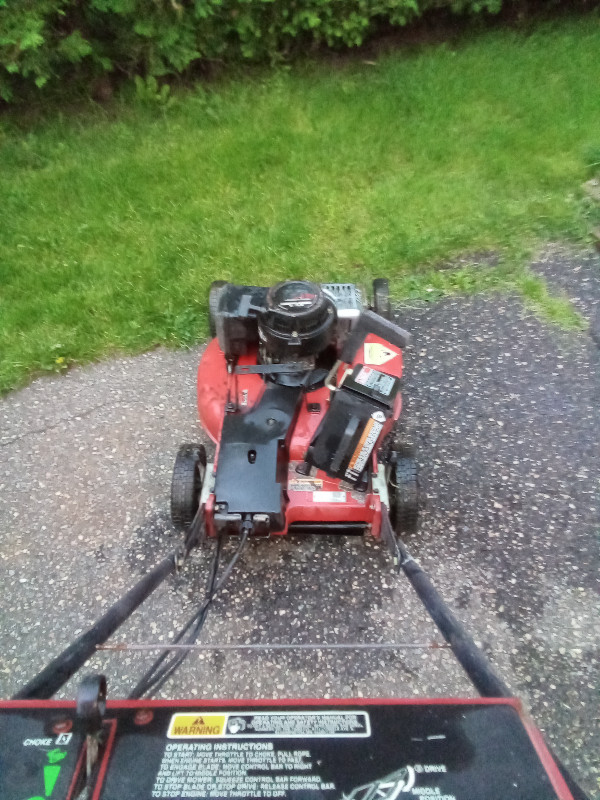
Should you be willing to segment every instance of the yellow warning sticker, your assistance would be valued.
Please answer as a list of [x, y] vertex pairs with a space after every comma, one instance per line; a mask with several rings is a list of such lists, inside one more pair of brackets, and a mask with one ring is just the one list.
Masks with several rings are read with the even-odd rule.
[[379, 366], [384, 364], [396, 357], [399, 354], [390, 347], [380, 343], [365, 343], [364, 348], [364, 363]]
[[169, 738], [199, 738], [209, 736], [222, 736], [224, 731], [226, 715], [220, 714], [206, 714], [202, 713], [192, 714], [187, 713], [185, 714], [174, 714], [171, 720], [167, 736]]

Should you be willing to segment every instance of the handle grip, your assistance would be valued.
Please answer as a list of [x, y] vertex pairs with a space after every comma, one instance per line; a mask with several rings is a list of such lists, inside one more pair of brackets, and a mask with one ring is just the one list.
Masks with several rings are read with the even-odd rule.
[[357, 322], [345, 343], [340, 356], [341, 361], [348, 363], [352, 362], [359, 348], [369, 334], [373, 334], [386, 341], [391, 345], [400, 349], [404, 349], [409, 344], [411, 337], [409, 333], [392, 322], [369, 310], [365, 310], [361, 313]]

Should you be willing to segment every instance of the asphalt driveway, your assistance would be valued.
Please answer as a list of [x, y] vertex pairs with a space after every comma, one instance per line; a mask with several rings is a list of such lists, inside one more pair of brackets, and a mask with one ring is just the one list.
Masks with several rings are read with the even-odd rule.
[[[588, 791], [597, 791], [600, 778], [600, 496], [600, 350], [589, 334], [564, 333], [526, 311], [518, 297], [495, 296], [459, 298], [399, 310], [401, 324], [413, 332], [404, 388], [408, 424], [418, 446], [424, 499], [422, 531], [409, 544], [437, 585]], [[195, 373], [200, 350], [172, 352], [163, 350], [74, 370], [61, 378], [42, 379], [0, 401], [0, 697], [10, 696], [88, 625], [179, 540], [168, 521], [168, 495], [173, 457], [180, 442], [202, 440], [195, 411]], [[440, 638], [405, 579], [395, 575], [386, 550], [373, 541], [314, 538], [252, 542], [205, 628], [205, 642], [342, 641], [428, 642]], [[163, 691], [165, 697], [457, 696], [474, 692], [447, 650], [414, 650], [370, 653], [195, 653]], [[115, 639], [130, 642], [167, 641], [192, 612], [204, 584], [210, 552], [196, 553], [181, 575], [172, 578], [124, 626]], [[534, 266], [593, 318], [600, 296], [597, 258], [556, 252]], [[95, 657], [89, 667], [106, 670], [112, 696], [125, 696], [149, 661], [148, 655], [123, 653]], [[74, 695], [74, 681], [62, 693]]]

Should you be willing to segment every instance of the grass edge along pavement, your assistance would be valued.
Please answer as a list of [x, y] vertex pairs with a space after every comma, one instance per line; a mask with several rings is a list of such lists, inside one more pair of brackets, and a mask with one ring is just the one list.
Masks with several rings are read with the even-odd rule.
[[566, 331], [585, 331], [589, 324], [575, 307], [567, 295], [555, 289], [551, 289], [545, 279], [533, 273], [526, 265], [532, 259], [502, 259], [496, 264], [489, 267], [483, 266], [474, 259], [466, 257], [464, 266], [456, 269], [433, 268], [420, 273], [405, 276], [391, 281], [394, 299], [398, 302], [423, 301], [431, 302], [446, 296], [497, 292], [505, 294], [516, 293], [521, 297], [526, 307], [542, 319], [553, 324]]
[[[118, 104], [81, 115], [60, 114], [29, 126], [11, 114], [0, 120], [0, 393], [23, 384], [37, 373], [55, 372], [117, 353], [137, 353], [159, 344], [188, 345], [207, 335], [206, 298], [209, 282], [216, 278], [267, 285], [288, 277], [368, 283], [376, 276], [390, 277], [394, 299], [434, 298], [444, 293], [501, 289], [519, 292], [529, 305], [562, 326], [579, 328], [583, 324], [564, 297], [556, 297], [525, 266], [529, 255], [549, 241], [586, 242], [589, 210], [579, 190], [600, 140], [600, 26], [586, 18], [539, 26], [530, 32], [494, 31], [452, 43], [383, 54], [373, 65], [358, 59], [335, 65], [316, 63], [224, 82], [213, 90], [200, 87], [175, 96], [169, 105]], [[501, 252], [497, 265], [444, 267], [463, 253]]]

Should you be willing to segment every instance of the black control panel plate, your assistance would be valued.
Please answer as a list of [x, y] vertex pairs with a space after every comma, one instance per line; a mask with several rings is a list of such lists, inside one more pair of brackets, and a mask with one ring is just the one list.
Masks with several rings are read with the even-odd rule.
[[[211, 799], [216, 800], [394, 800], [411, 797], [454, 800], [567, 800], [571, 797], [538, 733], [524, 722], [516, 701], [359, 701], [296, 702], [292, 703], [132, 701], [109, 703], [104, 723], [102, 748], [89, 797], [93, 800]], [[77, 770], [85, 769], [85, 737], [76, 718], [74, 704], [30, 701], [0, 703], [0, 797], [4, 800], [76, 800]]]

